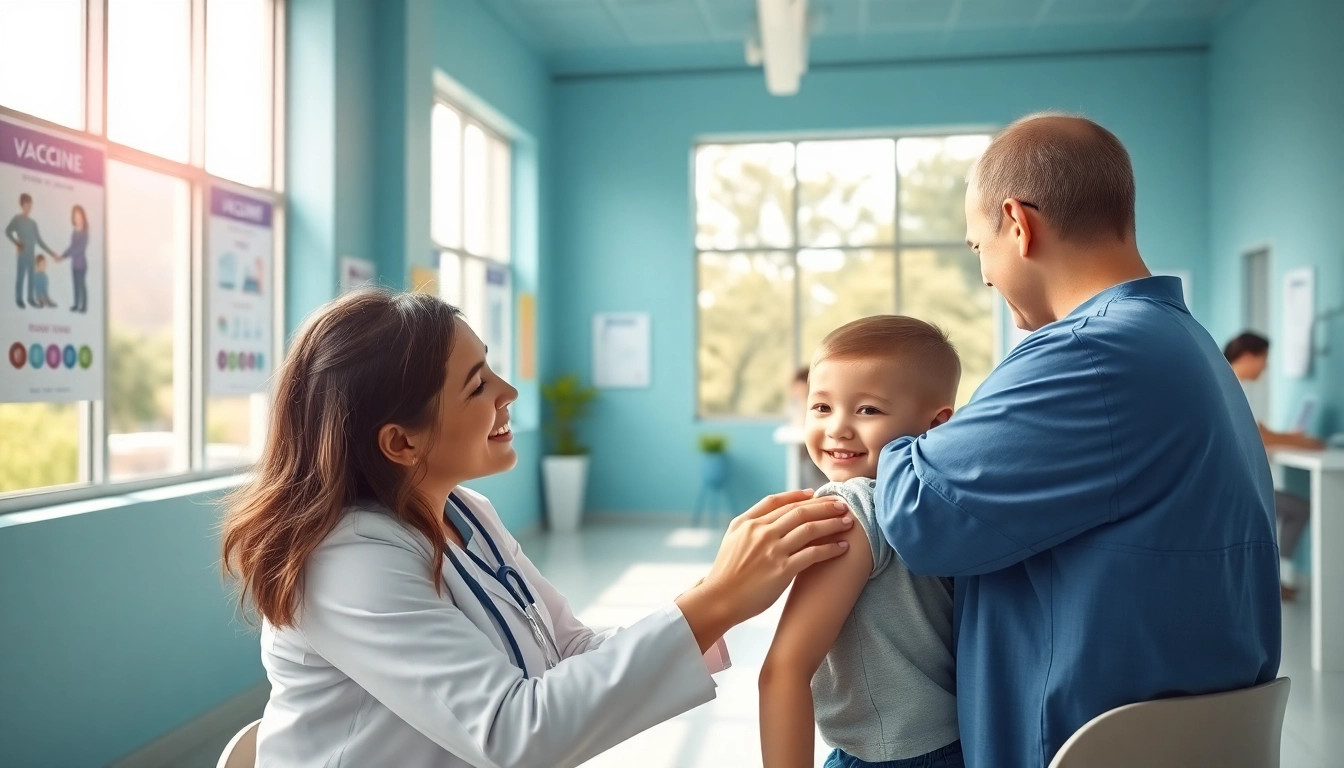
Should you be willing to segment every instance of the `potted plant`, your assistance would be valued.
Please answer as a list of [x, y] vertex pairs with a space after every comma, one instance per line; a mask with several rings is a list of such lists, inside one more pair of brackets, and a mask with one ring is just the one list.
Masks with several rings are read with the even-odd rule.
[[589, 461], [588, 449], [579, 442], [576, 427], [576, 422], [586, 414], [587, 406], [597, 395], [597, 390], [583, 385], [576, 374], [567, 374], [542, 387], [542, 394], [549, 407], [549, 419], [545, 430], [554, 442], [554, 451], [543, 458], [543, 473], [547, 513], [549, 526], [553, 531], [570, 532], [578, 529], [584, 502]]
[[699, 438], [700, 449], [703, 455], [702, 460], [702, 485], [708, 489], [721, 490], [726, 486], [728, 475], [728, 468], [726, 450], [728, 441], [725, 436], [717, 434], [702, 434]]

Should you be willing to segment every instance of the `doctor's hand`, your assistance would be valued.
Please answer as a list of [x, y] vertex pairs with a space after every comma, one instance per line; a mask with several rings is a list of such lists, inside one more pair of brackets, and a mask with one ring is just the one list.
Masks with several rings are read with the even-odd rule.
[[844, 554], [847, 542], [831, 539], [848, 530], [854, 522], [847, 505], [835, 497], [812, 498], [812, 491], [794, 491], [768, 497], [731, 522], [708, 576], [676, 600], [703, 653], [730, 628], [760, 613], [774, 603], [797, 574], [811, 565]]

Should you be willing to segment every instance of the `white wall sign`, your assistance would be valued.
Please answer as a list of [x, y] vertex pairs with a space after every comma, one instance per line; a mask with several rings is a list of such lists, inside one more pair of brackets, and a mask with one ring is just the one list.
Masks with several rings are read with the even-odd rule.
[[265, 389], [273, 367], [273, 249], [274, 245], [273, 204], [267, 200], [213, 186], [210, 190], [210, 211], [207, 246], [208, 334], [207, 357], [208, 361], [207, 392], [212, 395], [242, 395], [260, 392]]
[[7, 351], [7, 363], [0, 367], [0, 402], [101, 400], [104, 396], [104, 289], [105, 275], [104, 184], [105, 162], [103, 149], [13, 121], [0, 118], [0, 220], [6, 240], [0, 242], [0, 345]]
[[1312, 354], [1312, 329], [1315, 317], [1314, 302], [1314, 268], [1305, 267], [1288, 271], [1283, 278], [1283, 297], [1281, 331], [1283, 338], [1283, 359], [1284, 374], [1291, 378], [1303, 378], [1309, 373]]
[[360, 287], [372, 284], [376, 279], [376, 266], [372, 261], [352, 256], [341, 256], [339, 265], [340, 273], [340, 293], [345, 293]]
[[650, 316], [646, 313], [600, 313], [594, 315], [592, 348], [594, 386], [601, 388], [648, 388], [651, 382]]

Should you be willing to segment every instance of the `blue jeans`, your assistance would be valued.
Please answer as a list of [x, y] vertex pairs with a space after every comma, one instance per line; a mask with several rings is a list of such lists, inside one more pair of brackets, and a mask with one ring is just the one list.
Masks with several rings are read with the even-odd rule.
[[35, 265], [35, 256], [19, 254], [18, 258], [16, 278], [15, 294], [17, 303], [23, 304], [25, 297], [25, 283], [26, 285], [26, 298], [29, 303], [34, 303], [34, 292], [32, 282]]
[[74, 306], [71, 308], [81, 311], [87, 311], [87, 289], [86, 274], [87, 270], [73, 270], [74, 292]]
[[838, 749], [831, 753], [824, 764], [824, 768], [964, 768], [963, 758], [960, 741], [956, 741], [948, 745], [921, 756], [897, 760], [880, 762], [865, 762]]

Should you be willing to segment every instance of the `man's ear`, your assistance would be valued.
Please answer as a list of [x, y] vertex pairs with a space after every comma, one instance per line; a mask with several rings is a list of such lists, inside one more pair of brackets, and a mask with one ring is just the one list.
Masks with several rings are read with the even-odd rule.
[[391, 424], [386, 424], [379, 429], [377, 436], [379, 448], [385, 457], [394, 463], [408, 467], [415, 467], [421, 459], [418, 436], [413, 436], [399, 425]]
[[937, 412], [933, 418], [930, 425], [930, 429], [941, 425], [947, 422], [953, 413], [953, 408], [948, 405]]
[[1010, 230], [1009, 235], [1015, 239], [1020, 258], [1028, 258], [1033, 235], [1032, 223], [1028, 216], [1026, 207], [1018, 200], [1010, 198], [1003, 202], [1003, 217]]

